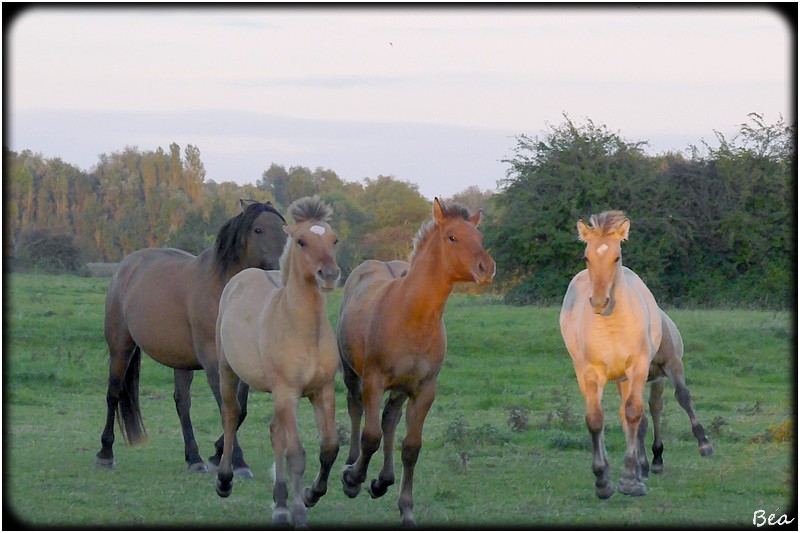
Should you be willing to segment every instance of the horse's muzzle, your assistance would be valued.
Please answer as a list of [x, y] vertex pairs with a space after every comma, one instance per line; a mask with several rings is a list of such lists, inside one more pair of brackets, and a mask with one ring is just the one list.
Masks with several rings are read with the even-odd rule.
[[322, 292], [331, 292], [337, 288], [341, 273], [341, 270], [337, 267], [323, 267], [318, 270], [316, 274], [317, 284], [319, 288]]
[[474, 282], [480, 285], [486, 285], [491, 283], [496, 273], [496, 265], [493, 259], [489, 257], [488, 260], [480, 260], [477, 264], [471, 271]]

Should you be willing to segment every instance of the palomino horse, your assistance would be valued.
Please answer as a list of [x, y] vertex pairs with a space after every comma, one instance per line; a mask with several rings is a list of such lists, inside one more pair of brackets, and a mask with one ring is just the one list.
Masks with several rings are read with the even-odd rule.
[[[96, 463], [101, 468], [113, 468], [114, 419], [116, 414], [126, 444], [137, 444], [147, 440], [141, 417], [138, 394], [142, 350], [158, 362], [174, 369], [174, 399], [181, 424], [185, 446], [185, 458], [191, 471], [206, 471], [207, 467], [199, 453], [190, 418], [190, 388], [195, 370], [204, 369], [215, 398], [220, 403], [218, 366], [215, 341], [215, 329], [220, 295], [226, 282], [235, 274], [247, 267], [276, 268], [285, 240], [283, 216], [270, 203], [242, 202], [242, 212], [225, 223], [219, 231], [215, 244], [197, 256], [175, 249], [141, 249], [125, 257], [112, 279], [107, 292], [105, 319], [105, 334], [110, 352], [110, 366], [107, 399], [107, 416]], [[237, 475], [253, 477], [237, 443]], [[222, 446], [222, 436], [216, 443], [216, 455], [208, 460], [212, 465], [219, 462]], [[246, 405], [247, 387], [240, 391], [241, 402]]]
[[[332, 211], [315, 197], [299, 199], [288, 209], [295, 222], [285, 230], [289, 236], [281, 260], [279, 273], [248, 269], [234, 276], [224, 289], [220, 302], [217, 324], [217, 349], [219, 354], [224, 438], [224, 450], [216, 484], [217, 493], [224, 498], [232, 493], [232, 446], [240, 415], [236, 392], [241, 380], [258, 391], [272, 392], [275, 412], [270, 425], [270, 437], [274, 453], [275, 473], [273, 522], [288, 523], [290, 513], [287, 506], [288, 490], [284, 465], [284, 454], [293, 492], [291, 517], [296, 527], [305, 527], [307, 519], [306, 507], [312, 507], [327, 490], [327, 481], [339, 448], [335, 420], [334, 381], [339, 362], [335, 336], [327, 316], [325, 293], [335, 289], [340, 275], [335, 259], [334, 246], [338, 240], [328, 223]], [[305, 465], [305, 452], [298, 433], [297, 412], [301, 397], [308, 397], [313, 406], [320, 439], [320, 471], [312, 486], [303, 492], [301, 488]]]
[[[495, 263], [482, 247], [482, 235], [476, 228], [481, 218], [481, 212], [471, 215], [459, 205], [446, 206], [434, 199], [433, 220], [423, 224], [417, 235], [409, 263], [401, 261], [381, 262], [370, 259], [353, 270], [346, 282], [338, 321], [338, 339], [344, 378], [348, 391], [347, 401], [351, 425], [350, 449], [342, 479], [344, 492], [351, 498], [356, 496], [366, 478], [370, 459], [379, 448], [382, 434], [385, 438], [383, 468], [368, 490], [373, 499], [382, 496], [394, 482], [393, 446], [396, 427], [407, 399], [406, 419], [407, 433], [402, 443], [403, 476], [398, 504], [403, 526], [413, 526], [413, 474], [421, 446], [424, 420], [434, 400], [438, 375], [446, 350], [446, 333], [442, 318], [445, 306], [455, 282], [490, 283], [495, 273]], [[390, 391], [381, 418], [380, 403], [385, 391]], [[365, 418], [363, 433], [360, 426], [362, 414]]]
[[683, 342], [675, 324], [657, 305], [652, 293], [635, 273], [621, 264], [621, 242], [628, 237], [630, 222], [620, 211], [608, 211], [591, 217], [589, 227], [580, 220], [577, 225], [580, 240], [586, 243], [585, 256], [587, 267], [573, 278], [565, 295], [560, 315], [561, 334], [572, 359], [578, 382], [586, 403], [586, 423], [592, 439], [596, 495], [601, 498], [610, 498], [615, 490], [610, 478], [610, 469], [604, 442], [604, 415], [601, 404], [604, 386], [610, 379], [616, 382], [621, 399], [620, 416], [626, 439], [626, 452], [624, 458], [624, 472], [619, 483], [620, 492], [630, 495], [644, 495], [647, 491], [643, 481], [650, 474], [643, 442], [647, 432], [647, 420], [643, 413], [643, 392], [646, 382], [651, 382], [649, 404], [655, 432], [653, 468], [655, 474], [663, 471], [663, 445], [660, 434], [660, 422], [664, 376], [668, 377], [675, 388], [675, 398], [689, 415], [693, 432], [698, 441], [701, 456], [712, 455], [712, 448], [695, 414], [690, 393], [685, 384], [682, 360]]

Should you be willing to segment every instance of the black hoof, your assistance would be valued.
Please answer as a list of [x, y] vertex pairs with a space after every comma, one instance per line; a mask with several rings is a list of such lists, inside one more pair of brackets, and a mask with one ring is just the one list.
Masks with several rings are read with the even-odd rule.
[[115, 462], [113, 458], [106, 458], [96, 457], [95, 465], [98, 469], [111, 470], [115, 469]]
[[385, 495], [390, 485], [382, 485], [377, 478], [372, 480], [368, 489], [368, 492], [372, 499], [376, 499], [381, 497]]
[[603, 486], [595, 486], [596, 497], [603, 499], [608, 499], [613, 496], [615, 492], [615, 488], [612, 483], [608, 483]]
[[711, 444], [707, 443], [700, 446], [699, 452], [700, 451], [701, 456], [706, 457], [712, 456], [713, 454], [713, 448]]
[[191, 473], [208, 473], [209, 471], [205, 463], [201, 462], [199, 463], [194, 463], [189, 465], [187, 470]]
[[233, 486], [231, 482], [224, 483], [219, 479], [217, 479], [215, 485], [216, 491], [219, 496], [223, 498], [227, 498], [231, 495]]
[[313, 508], [316, 504], [325, 493], [318, 494], [310, 487], [306, 487], [302, 494], [302, 498], [304, 505], [308, 508]]
[[254, 477], [252, 472], [248, 466], [243, 467], [235, 468], [233, 473], [235, 478], [246, 479], [253, 479]]

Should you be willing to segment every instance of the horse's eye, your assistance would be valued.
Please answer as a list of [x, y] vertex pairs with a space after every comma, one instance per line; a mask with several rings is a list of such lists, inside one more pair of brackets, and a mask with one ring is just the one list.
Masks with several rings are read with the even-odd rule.
[[448, 237], [449, 241], [454, 243], [458, 241], [457, 240], [455, 236], [451, 235]]
[[256, 234], [260, 234], [262, 233], [262, 229], [260, 228], [255, 228], [254, 231]]
[[617, 256], [615, 260], [615, 262], [619, 262], [620, 260], [620, 256]]
[[338, 237], [334, 242], [333, 244], [336, 245], [339, 243]]
[[304, 240], [302, 239], [298, 239], [297, 243], [300, 247], [304, 247], [306, 244]]

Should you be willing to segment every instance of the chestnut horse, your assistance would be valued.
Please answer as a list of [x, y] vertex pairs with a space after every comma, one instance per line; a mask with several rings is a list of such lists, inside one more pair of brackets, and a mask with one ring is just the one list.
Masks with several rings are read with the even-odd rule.
[[708, 456], [714, 453], [695, 414], [691, 395], [685, 384], [683, 363], [683, 341], [674, 322], [658, 306], [651, 292], [635, 273], [621, 264], [621, 242], [628, 238], [630, 222], [621, 211], [607, 211], [591, 217], [589, 227], [580, 220], [577, 225], [580, 240], [586, 243], [585, 256], [587, 267], [573, 278], [565, 295], [560, 315], [561, 334], [572, 359], [578, 382], [586, 403], [586, 423], [592, 439], [596, 496], [609, 499], [615, 492], [604, 442], [604, 416], [601, 404], [603, 389], [608, 381], [615, 380], [621, 399], [620, 416], [626, 439], [623, 474], [619, 483], [619, 492], [630, 495], [644, 495], [647, 491], [643, 482], [650, 470], [644, 445], [647, 429], [647, 420], [643, 413], [643, 393], [646, 382], [651, 382], [649, 405], [654, 427], [653, 473], [663, 473], [663, 445], [660, 434], [660, 422], [665, 375], [675, 387], [675, 398], [688, 413], [701, 455]]
[[[226, 286], [220, 299], [217, 327], [224, 447], [216, 484], [216, 492], [224, 498], [232, 493], [232, 447], [241, 409], [235, 392], [242, 381], [259, 391], [272, 393], [275, 413], [270, 425], [270, 437], [274, 453], [275, 473], [273, 523], [288, 523], [290, 515], [295, 527], [306, 527], [308, 507], [312, 507], [327, 490], [327, 481], [339, 448], [335, 420], [334, 381], [339, 362], [335, 336], [327, 315], [325, 293], [335, 290], [340, 274], [335, 258], [336, 235], [327, 224], [332, 211], [316, 197], [299, 199], [288, 209], [295, 222], [285, 230], [289, 237], [280, 261], [280, 273], [248, 269], [234, 276]], [[301, 491], [305, 466], [305, 452], [298, 433], [297, 412], [301, 397], [308, 397], [313, 406], [320, 439], [320, 471], [312, 486]], [[284, 455], [293, 493], [291, 514], [287, 506], [288, 490], [284, 465]]]
[[[443, 319], [444, 308], [455, 282], [490, 283], [495, 273], [495, 262], [482, 247], [483, 238], [477, 227], [481, 218], [481, 211], [471, 216], [461, 205], [445, 205], [434, 198], [433, 220], [425, 223], [418, 232], [409, 263], [402, 261], [381, 262], [372, 260], [363, 263], [353, 270], [346, 282], [338, 321], [338, 338], [351, 425], [350, 449], [342, 479], [344, 492], [351, 498], [356, 496], [366, 478], [370, 459], [379, 448], [383, 434], [384, 463], [378, 478], [373, 480], [368, 490], [372, 498], [381, 497], [394, 482], [393, 447], [396, 427], [401, 416], [403, 404], [407, 399], [406, 420], [407, 432], [402, 444], [403, 475], [398, 503], [402, 526], [414, 526], [413, 507], [413, 474], [421, 446], [424, 420], [434, 400], [438, 375], [446, 352], [446, 335]], [[386, 390], [389, 394], [381, 418], [380, 403]], [[366, 420], [361, 432], [362, 414]]]
[[[215, 329], [220, 295], [226, 282], [235, 274], [247, 267], [276, 268], [285, 241], [284, 218], [271, 204], [241, 201], [242, 213], [228, 220], [219, 231], [215, 245], [195, 256], [181, 250], [166, 248], [137, 250], [125, 258], [112, 278], [107, 293], [105, 316], [105, 336], [110, 350], [110, 365], [107, 397], [107, 418], [101, 439], [102, 449], [97, 453], [96, 466], [103, 468], [114, 468], [114, 422], [116, 414], [126, 444], [137, 444], [146, 441], [146, 433], [142, 423], [138, 394], [142, 350], [155, 360], [174, 369], [174, 398], [183, 433], [186, 460], [190, 471], [207, 471], [194, 436], [190, 415], [190, 388], [195, 370], [204, 369], [215, 398], [220, 403], [218, 367], [215, 339]], [[237, 475], [253, 477], [237, 443]], [[222, 450], [222, 436], [216, 443], [216, 453], [209, 461], [210, 465], [218, 464]], [[245, 406], [248, 392], [244, 386], [239, 395]], [[242, 422], [246, 412], [243, 408]]]

